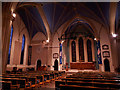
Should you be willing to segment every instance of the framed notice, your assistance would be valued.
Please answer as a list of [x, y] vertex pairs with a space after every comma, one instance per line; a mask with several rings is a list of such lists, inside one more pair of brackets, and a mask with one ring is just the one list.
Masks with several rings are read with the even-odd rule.
[[104, 59], [106, 57], [110, 57], [110, 52], [108, 51], [104, 51], [103, 54]]
[[53, 56], [53, 58], [58, 58], [58, 53], [54, 53]]
[[108, 50], [109, 48], [109, 46], [105, 44], [103, 45], [102, 46], [103, 51], [104, 50]]

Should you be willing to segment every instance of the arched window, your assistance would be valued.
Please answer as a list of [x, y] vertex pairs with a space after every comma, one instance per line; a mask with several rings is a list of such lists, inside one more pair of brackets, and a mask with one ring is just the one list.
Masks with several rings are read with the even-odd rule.
[[23, 34], [22, 41], [22, 46], [21, 53], [21, 57], [20, 64], [23, 64], [24, 57], [24, 53], [25, 43], [25, 36]]
[[91, 42], [88, 38], [87, 43], [87, 52], [88, 58], [88, 62], [92, 62], [92, 50], [91, 46]]
[[8, 59], [7, 65], [8, 64], [10, 64], [10, 58], [11, 46], [12, 42], [13, 30], [13, 24], [11, 27], [10, 39], [9, 46]]
[[80, 61], [84, 61], [84, 51], [83, 40], [81, 36], [79, 39], [79, 59]]
[[75, 41], [72, 41], [72, 46], [71, 44], [72, 52], [72, 62], [76, 62], [76, 45]]

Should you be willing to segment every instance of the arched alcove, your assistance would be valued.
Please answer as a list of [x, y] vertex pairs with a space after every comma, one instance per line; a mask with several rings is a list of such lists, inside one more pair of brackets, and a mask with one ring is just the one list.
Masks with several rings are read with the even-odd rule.
[[104, 61], [104, 69], [105, 71], [109, 71], [110, 73], [110, 66], [109, 61], [110, 60], [106, 59]]
[[57, 58], [54, 62], [54, 70], [57, 70], [58, 72], [58, 62]]
[[40, 69], [38, 68], [41, 67], [41, 60], [37, 60], [37, 65], [36, 70]]

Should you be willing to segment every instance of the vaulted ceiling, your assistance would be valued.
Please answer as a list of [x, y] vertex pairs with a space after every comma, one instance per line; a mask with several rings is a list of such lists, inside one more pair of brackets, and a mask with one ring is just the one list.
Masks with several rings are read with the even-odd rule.
[[[80, 16], [89, 18], [94, 20], [109, 28], [109, 16], [110, 2], [73, 2], [75, 3], [71, 2], [36, 2], [34, 3], [41, 6], [48, 23], [50, 31], [51, 35], [52, 34], [57, 31], [60, 26], [62, 25], [67, 21], [75, 17], [76, 16]], [[24, 2], [17, 4], [17, 12], [20, 16], [25, 24], [31, 37], [33, 37], [37, 32], [41, 32], [46, 35], [47, 35], [47, 31], [43, 22], [43, 20], [37, 8], [36, 7], [31, 5], [31, 3], [28, 3], [27, 5], [23, 5], [24, 3]], [[116, 25], [116, 31], [119, 26], [120, 28], [120, 3], [119, 1], [117, 5], [116, 16], [116, 21], [115, 19]], [[22, 5], [22, 7], [18, 7]]]

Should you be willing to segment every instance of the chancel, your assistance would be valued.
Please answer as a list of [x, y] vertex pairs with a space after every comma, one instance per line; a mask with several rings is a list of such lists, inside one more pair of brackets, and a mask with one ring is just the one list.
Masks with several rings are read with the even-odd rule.
[[86, 89], [86, 90], [90, 89], [109, 89], [109, 90], [113, 89], [117, 90], [120, 89], [120, 2], [71, 2], [66, 2], [1, 2], [2, 6], [2, 43], [1, 41], [2, 47], [2, 72], [0, 76], [0, 81], [1, 85], [0, 88], [4, 90], [19, 89], [43, 89], [47, 88], [50, 89], [52, 88], [58, 90], [62, 90], [69, 89], [71, 90]]

